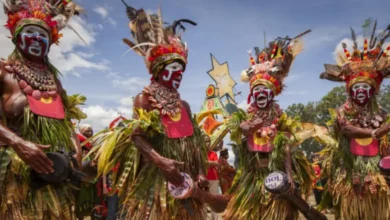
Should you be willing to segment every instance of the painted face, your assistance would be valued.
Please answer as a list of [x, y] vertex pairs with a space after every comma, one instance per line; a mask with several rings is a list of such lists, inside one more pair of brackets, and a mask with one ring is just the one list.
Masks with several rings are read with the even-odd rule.
[[17, 48], [23, 53], [31, 56], [44, 58], [48, 54], [50, 45], [49, 34], [42, 28], [38, 26], [34, 26], [30, 25], [31, 26], [25, 26], [18, 36], [17, 39]]
[[255, 86], [253, 89], [253, 97], [256, 103], [259, 108], [264, 108], [268, 107], [273, 100], [274, 96], [273, 90], [268, 87], [260, 84], [260, 85]]
[[172, 63], [167, 65], [164, 69], [162, 73], [160, 74], [159, 81], [161, 84], [169, 88], [179, 89], [182, 78], [183, 69], [184, 69], [182, 64], [178, 62], [174, 62]]
[[366, 83], [357, 83], [353, 85], [350, 91], [350, 95], [352, 99], [355, 103], [359, 105], [363, 105], [367, 104], [369, 100], [370, 100], [374, 93], [374, 89], [370, 84]]
[[92, 128], [88, 128], [84, 131], [83, 135], [87, 138], [89, 138], [93, 136], [93, 132]]

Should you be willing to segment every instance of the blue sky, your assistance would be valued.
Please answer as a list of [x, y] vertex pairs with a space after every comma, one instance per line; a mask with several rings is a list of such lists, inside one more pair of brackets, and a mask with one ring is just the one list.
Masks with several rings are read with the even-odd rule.
[[[305, 50], [297, 57], [286, 82], [287, 88], [284, 93], [277, 98], [283, 108], [293, 103], [318, 100], [337, 84], [319, 79], [319, 75], [323, 70], [323, 63], [334, 63], [333, 53], [338, 43], [349, 35], [349, 26], [354, 27], [357, 32], [361, 32], [361, 26], [368, 17], [378, 20], [378, 28], [384, 28], [390, 21], [390, 1], [386, 0], [301, 0], [294, 1], [282, 0], [276, 1], [234, 0], [127, 0], [132, 7], [155, 11], [160, 5], [164, 21], [170, 22], [182, 18], [188, 18], [199, 23], [196, 27], [189, 26], [183, 36], [189, 47], [189, 61], [180, 90], [182, 97], [190, 103], [193, 112], [198, 112], [205, 97], [205, 88], [213, 82], [206, 72], [211, 69], [210, 52], [214, 55], [220, 63], [228, 61], [231, 74], [238, 83], [236, 90], [243, 92], [237, 99], [238, 103], [244, 103], [248, 93], [248, 85], [239, 82], [240, 72], [249, 66], [247, 51], [255, 46], [263, 46], [263, 30], [267, 32], [267, 41], [279, 36], [294, 36], [307, 29], [312, 29], [312, 33], [305, 37]], [[122, 58], [123, 53], [129, 48], [121, 42], [124, 37], [131, 38], [125, 8], [120, 0], [79, 0], [78, 2], [87, 10], [87, 16], [75, 20], [71, 23], [87, 41], [87, 45], [83, 44], [72, 32], [67, 29], [59, 47], [52, 47], [51, 59], [64, 74], [63, 83], [70, 94], [79, 93], [86, 95], [88, 100], [84, 110], [91, 116], [85, 122], [93, 124], [97, 130], [107, 125], [121, 110], [129, 118], [132, 108], [131, 97], [137, 94], [148, 81], [149, 76], [141, 58], [132, 51]], [[0, 53], [0, 57], [6, 57], [14, 45], [5, 37], [9, 34], [4, 29], [0, 29], [1, 38], [0, 43], [3, 49]], [[0, 21], [4, 23], [5, 17], [1, 14]]]

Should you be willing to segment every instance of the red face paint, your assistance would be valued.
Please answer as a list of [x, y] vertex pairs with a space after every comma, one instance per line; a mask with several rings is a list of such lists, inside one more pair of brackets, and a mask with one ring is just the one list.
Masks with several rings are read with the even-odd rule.
[[355, 103], [359, 105], [366, 105], [370, 100], [374, 94], [374, 89], [370, 84], [366, 83], [362, 82], [364, 83], [358, 83], [354, 84], [350, 90], [350, 95], [352, 99], [354, 102]]
[[32, 26], [27, 26], [23, 28], [23, 29], [17, 37], [17, 48], [24, 54], [37, 57], [46, 57], [49, 51], [50, 43], [49, 36], [47, 32], [42, 28], [37, 26], [34, 26], [30, 25]]
[[265, 108], [266, 108], [272, 103], [274, 96], [273, 90], [264, 85], [258, 85], [254, 87], [252, 92], [253, 94], [254, 101], [260, 109]]
[[160, 73], [159, 78], [159, 83], [163, 85], [168, 88], [179, 89], [182, 78], [183, 70], [183, 65], [178, 62], [173, 62], [165, 67], [163, 71]]

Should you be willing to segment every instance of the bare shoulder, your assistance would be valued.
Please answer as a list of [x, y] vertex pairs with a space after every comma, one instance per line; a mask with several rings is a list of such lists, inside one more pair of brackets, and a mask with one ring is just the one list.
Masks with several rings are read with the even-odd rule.
[[5, 75], [9, 73], [13, 73], [13, 71], [12, 64], [11, 66], [7, 60], [0, 60], [0, 82], [3, 82], [4, 78]]
[[[136, 109], [143, 109], [150, 112], [151, 108], [149, 101], [149, 95], [142, 93], [140, 93], [136, 95], [133, 102], [133, 108]], [[136, 119], [137, 117], [134, 110], [133, 114], [133, 118]]]

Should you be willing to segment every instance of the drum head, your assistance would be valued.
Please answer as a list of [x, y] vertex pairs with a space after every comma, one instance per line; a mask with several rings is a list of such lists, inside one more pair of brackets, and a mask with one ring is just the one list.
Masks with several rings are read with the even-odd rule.
[[389, 176], [390, 174], [390, 156], [388, 156], [383, 158], [379, 161], [379, 162], [378, 166], [381, 172], [385, 175]]
[[266, 177], [264, 182], [265, 188], [268, 191], [275, 194], [279, 194], [284, 192], [288, 190], [289, 188], [289, 184], [287, 175], [283, 172], [279, 171], [277, 171], [270, 174]]
[[180, 186], [175, 186], [175, 185], [168, 182], [168, 189], [171, 195], [176, 199], [183, 199], [188, 198], [191, 194], [195, 186], [194, 187], [194, 182], [191, 177], [187, 174], [183, 173], [180, 174], [184, 177], [184, 183]]

